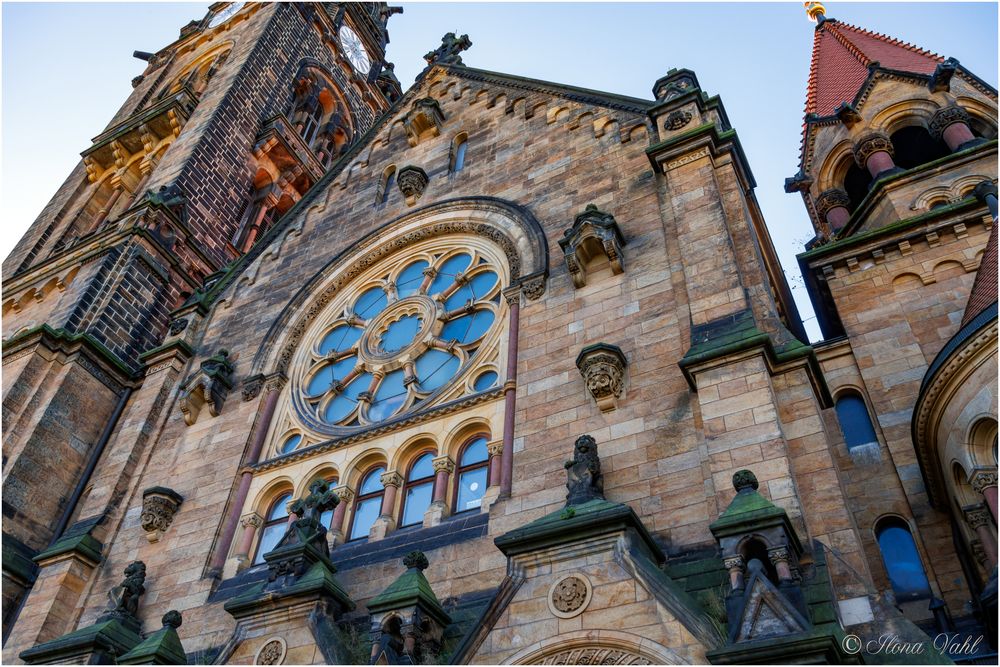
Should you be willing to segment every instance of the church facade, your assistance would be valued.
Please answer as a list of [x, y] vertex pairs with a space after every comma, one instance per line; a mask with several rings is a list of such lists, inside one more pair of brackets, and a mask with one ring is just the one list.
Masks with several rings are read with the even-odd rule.
[[[785, 190], [800, 195], [817, 234], [798, 258], [825, 336], [809, 345], [753, 191], [755, 179], [720, 98], [706, 93], [692, 70], [669, 70], [645, 100], [477, 69], [462, 62], [473, 42], [449, 32], [405, 92], [385, 59], [389, 18], [400, 10], [382, 3], [217, 3], [149, 61], [130, 96], [3, 265], [3, 660], [10, 663], [153, 664], [596, 664], [881, 662], [851, 641], [892, 633], [943, 662], [995, 657], [997, 564], [996, 90], [957, 62], [825, 16], [819, 4], [800, 165]], [[953, 648], [930, 644], [945, 632]]]

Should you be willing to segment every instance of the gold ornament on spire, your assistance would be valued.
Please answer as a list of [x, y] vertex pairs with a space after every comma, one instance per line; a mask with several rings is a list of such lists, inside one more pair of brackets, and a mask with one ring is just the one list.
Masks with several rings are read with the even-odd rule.
[[819, 21], [821, 17], [825, 16], [826, 10], [824, 6], [821, 2], [804, 2], [803, 4], [806, 10], [807, 15], [810, 21], [814, 22], [814, 23]]

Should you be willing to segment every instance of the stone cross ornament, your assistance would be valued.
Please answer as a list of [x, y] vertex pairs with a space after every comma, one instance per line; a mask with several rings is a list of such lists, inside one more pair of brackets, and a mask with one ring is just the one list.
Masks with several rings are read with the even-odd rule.
[[291, 513], [298, 517], [293, 523], [282, 539], [278, 546], [297, 543], [306, 544], [312, 544], [325, 553], [328, 549], [326, 539], [327, 528], [322, 524], [321, 517], [324, 512], [334, 509], [339, 503], [339, 498], [332, 490], [327, 480], [319, 479], [310, 484], [308, 495], [295, 501], [290, 508]]
[[437, 49], [426, 54], [424, 57], [428, 65], [441, 64], [454, 64], [463, 65], [462, 59], [459, 54], [473, 45], [467, 34], [457, 38], [455, 33], [450, 32], [445, 34], [442, 40], [442, 44]]
[[575, 443], [573, 459], [565, 462], [564, 466], [567, 471], [567, 506], [582, 504], [595, 499], [604, 499], [603, 484], [603, 477], [595, 439], [589, 435], [583, 435], [578, 438]]

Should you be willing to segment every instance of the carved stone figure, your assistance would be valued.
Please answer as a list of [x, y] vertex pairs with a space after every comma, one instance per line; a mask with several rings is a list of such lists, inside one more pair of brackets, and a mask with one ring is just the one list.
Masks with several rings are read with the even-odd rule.
[[410, 165], [402, 168], [397, 175], [397, 182], [399, 189], [405, 198], [407, 205], [412, 206], [422, 195], [427, 185], [429, 179], [427, 174], [422, 168]]
[[589, 435], [583, 435], [578, 438], [575, 443], [573, 459], [565, 462], [564, 466], [567, 470], [567, 505], [582, 504], [595, 499], [604, 499], [603, 486], [603, 477], [595, 439]]
[[207, 404], [211, 415], [214, 417], [220, 414], [225, 399], [233, 385], [232, 376], [234, 368], [228, 357], [228, 351], [224, 349], [201, 363], [200, 369], [187, 378], [181, 388], [179, 404], [185, 420], [188, 425], [194, 424], [202, 407]]
[[693, 117], [690, 112], [682, 110], [675, 110], [668, 115], [665, 121], [664, 126], [666, 130], [675, 131], [681, 129], [691, 121]]
[[131, 629], [137, 631], [140, 625], [137, 615], [139, 599], [145, 592], [144, 582], [146, 577], [146, 565], [141, 561], [134, 561], [127, 566], [123, 572], [125, 576], [121, 584], [112, 588], [108, 593], [107, 609], [98, 620], [108, 620], [115, 619], [120, 621]]
[[444, 35], [441, 46], [434, 50], [425, 54], [424, 58], [429, 65], [440, 64], [453, 64], [462, 65], [464, 64], [460, 55], [462, 51], [466, 50], [473, 45], [467, 34], [457, 38], [454, 32], [449, 32]]
[[624, 391], [627, 363], [625, 356], [617, 346], [601, 343], [583, 348], [577, 358], [576, 364], [585, 381], [588, 392], [592, 395], [601, 411], [605, 412], [615, 409]]

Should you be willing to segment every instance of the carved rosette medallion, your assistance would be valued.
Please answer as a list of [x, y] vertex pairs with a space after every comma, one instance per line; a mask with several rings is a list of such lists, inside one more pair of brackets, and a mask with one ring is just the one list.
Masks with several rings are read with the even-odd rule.
[[397, 176], [397, 181], [398, 187], [405, 199], [408, 206], [414, 205], [421, 196], [425, 190], [429, 180], [428, 174], [421, 168], [412, 165], [401, 168]]
[[285, 657], [287, 647], [285, 641], [281, 638], [276, 637], [267, 640], [258, 650], [253, 661], [255, 665], [275, 665], [282, 664]]
[[550, 611], [559, 618], [572, 618], [584, 612], [591, 601], [592, 593], [592, 586], [586, 576], [580, 573], [577, 573], [559, 578], [550, 588], [548, 599]]
[[874, 154], [878, 152], [885, 152], [892, 156], [894, 155], [894, 148], [889, 137], [882, 132], [877, 132], [865, 136], [858, 140], [854, 147], [854, 157], [858, 166], [863, 169], [867, 168], [868, 159]]
[[183, 500], [182, 496], [171, 489], [164, 487], [152, 487], [145, 490], [143, 494], [143, 503], [140, 518], [141, 525], [146, 534], [147, 540], [151, 543], [158, 542], [170, 525]]
[[616, 409], [618, 401], [624, 394], [626, 379], [627, 360], [618, 346], [600, 343], [584, 348], [577, 357], [576, 364], [585, 382], [588, 391], [595, 400], [603, 413]]

